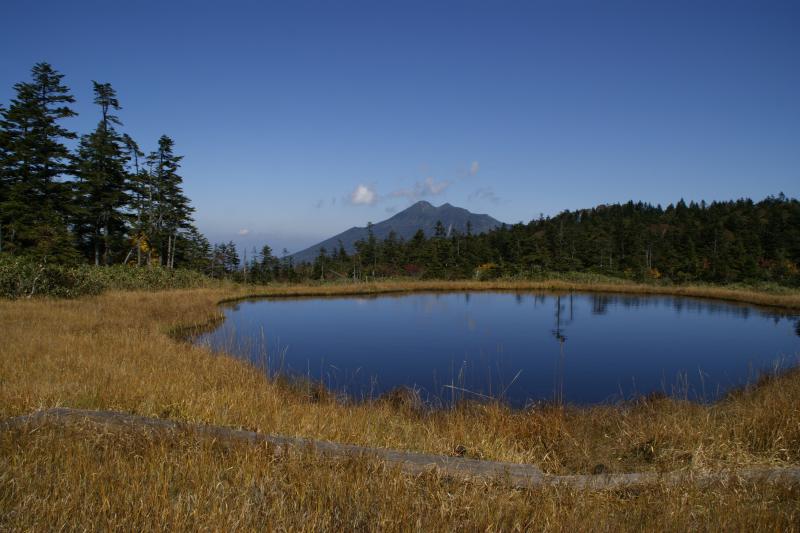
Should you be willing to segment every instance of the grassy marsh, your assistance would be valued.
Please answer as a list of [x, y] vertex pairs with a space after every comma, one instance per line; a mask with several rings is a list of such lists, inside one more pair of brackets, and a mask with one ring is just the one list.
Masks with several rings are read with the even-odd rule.
[[[464, 404], [452, 410], [418, 412], [396, 402], [345, 404], [279, 380], [268, 380], [259, 370], [239, 359], [218, 356], [176, 338], [178, 333], [219, 318], [218, 302], [254, 295], [325, 295], [430, 290], [539, 289], [678, 294], [800, 309], [800, 294], [711, 287], [677, 287], [553, 280], [536, 282], [398, 282], [252, 288], [238, 286], [159, 292], [114, 292], [74, 300], [42, 299], [0, 302], [3, 341], [0, 345], [0, 416], [8, 417], [52, 406], [113, 410], [357, 444], [448, 454], [461, 444], [472, 457], [537, 464], [546, 472], [561, 473], [727, 469], [742, 465], [800, 464], [800, 372], [770, 378], [710, 406], [657, 397], [622, 405], [579, 408], [545, 406], [518, 412], [499, 404]], [[0, 525], [22, 528], [63, 523], [90, 529], [116, 527], [165, 527], [224, 529], [233, 524], [248, 528], [267, 523], [285, 527], [412, 528], [480, 528], [605, 529], [650, 527], [660, 529], [772, 527], [786, 529], [800, 522], [800, 498], [797, 489], [732, 484], [701, 491], [688, 486], [583, 494], [568, 490], [515, 491], [498, 482], [458, 484], [431, 475], [411, 477], [368, 461], [333, 461], [297, 454], [278, 461], [255, 449], [220, 450], [179, 433], [154, 440], [135, 433], [99, 435], [75, 426], [73, 439], [45, 427], [36, 432], [0, 435], [0, 453], [6, 466], [0, 478]], [[406, 521], [410, 515], [420, 518], [416, 525]]]

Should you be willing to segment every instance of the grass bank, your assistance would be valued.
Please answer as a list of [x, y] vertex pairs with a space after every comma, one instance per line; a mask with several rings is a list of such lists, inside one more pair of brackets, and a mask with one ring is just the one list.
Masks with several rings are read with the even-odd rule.
[[[535, 464], [550, 473], [571, 473], [730, 469], [738, 466], [800, 464], [800, 372], [774, 377], [712, 405], [698, 405], [669, 398], [654, 398], [622, 405], [581, 408], [542, 407], [518, 412], [498, 404], [465, 404], [451, 410], [419, 412], [398, 401], [343, 405], [318, 391], [268, 379], [250, 364], [175, 339], [176, 328], [204, 324], [219, 317], [218, 302], [253, 296], [361, 294], [423, 290], [596, 290], [622, 293], [677, 294], [800, 309], [800, 293], [712, 287], [664, 287], [618, 283], [588, 283], [561, 279], [530, 282], [398, 282], [271, 287], [267, 290], [235, 287], [147, 292], [112, 292], [71, 300], [48, 298], [0, 302], [0, 416], [6, 417], [54, 406], [113, 410], [364, 445], [448, 454], [461, 444], [471, 457]], [[77, 425], [68, 435], [47, 426], [35, 432], [7, 432], [0, 435], [0, 527], [25, 528], [59, 524], [89, 528], [168, 526], [218, 529], [265, 524], [305, 527], [389, 528], [607, 529], [651, 527], [655, 529], [793, 527], [800, 522], [800, 493], [796, 488], [757, 486], [741, 482], [706, 488], [655, 486], [645, 490], [590, 493], [564, 489], [514, 490], [498, 482], [454, 483], [431, 474], [412, 477], [367, 460], [335, 461], [300, 453], [279, 458], [253, 448], [222, 449], [185, 433], [156, 438], [135, 432], [98, 434]]]
[[301, 285], [281, 285], [264, 288], [254, 286], [226, 299], [222, 303], [250, 297], [269, 296], [284, 296], [288, 297], [309, 296], [362, 295], [393, 294], [415, 292], [482, 291], [584, 291], [625, 294], [656, 295], [670, 295], [713, 299], [779, 308], [800, 310], [800, 291], [773, 284], [724, 286], [695, 284], [691, 285], [682, 285], [647, 283], [637, 283], [618, 278], [575, 273], [558, 276], [554, 275], [544, 279], [502, 279], [490, 281], [457, 280], [451, 281], [418, 281], [400, 278], [369, 283], [333, 282]]

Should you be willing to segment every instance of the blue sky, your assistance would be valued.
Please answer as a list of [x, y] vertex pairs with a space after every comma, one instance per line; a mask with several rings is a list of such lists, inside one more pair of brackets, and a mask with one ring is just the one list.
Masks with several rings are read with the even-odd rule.
[[91, 102], [91, 80], [111, 82], [121, 99], [124, 128], [148, 151], [163, 132], [173, 137], [184, 162], [185, 189], [195, 204], [198, 227], [214, 241], [233, 239], [244, 245], [266, 243], [295, 251], [349, 227], [383, 219], [419, 199], [462, 206], [509, 222], [528, 221], [540, 214], [632, 199], [665, 204], [681, 199], [708, 200], [800, 193], [800, 2], [576, 2], [572, 1], [488, 2], [204, 2], [200, 1], [118, 2], [4, 0], [0, 12], [4, 22], [0, 40], [0, 102], [9, 101], [14, 83], [26, 79], [33, 62], [47, 61], [63, 72], [77, 99], [80, 116], [69, 121], [70, 128], [86, 133], [99, 118]]

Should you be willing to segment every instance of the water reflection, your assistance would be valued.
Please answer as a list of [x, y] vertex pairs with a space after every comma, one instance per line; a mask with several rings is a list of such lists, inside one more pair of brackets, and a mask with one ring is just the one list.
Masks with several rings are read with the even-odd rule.
[[[609, 308], [617, 306], [629, 309], [635, 309], [649, 307], [668, 307], [678, 313], [685, 311], [701, 312], [711, 314], [720, 313], [747, 318], [755, 309], [749, 306], [716, 301], [666, 296], [613, 295], [609, 294], [595, 294], [591, 296], [593, 313], [601, 315], [607, 313]], [[762, 310], [761, 315], [767, 317], [779, 318], [793, 315], [777, 310]]]
[[612, 297], [605, 295], [596, 295], [592, 297], [592, 313], [596, 315], [603, 315], [607, 313], [608, 307], [611, 302]]
[[795, 364], [800, 350], [800, 317], [785, 311], [685, 298], [632, 295], [510, 292], [506, 293], [446, 293], [338, 298], [271, 299], [240, 302], [224, 309], [227, 319], [220, 329], [200, 338], [214, 347], [247, 357], [270, 373], [301, 374], [359, 398], [371, 398], [398, 385], [417, 386], [430, 401], [453, 401], [463, 397], [502, 397], [516, 406], [532, 400], [580, 403], [602, 402], [656, 391], [698, 399], [713, 399], [725, 391], [755, 378], [761, 369], [772, 368], [777, 360], [786, 365]]
[[[553, 390], [553, 399], [557, 406], [563, 404], [564, 398], [564, 380], [565, 344], [567, 339], [562, 324], [562, 313], [563, 309], [560, 294], [555, 301], [555, 327], [551, 332], [559, 344], [559, 355], [557, 360]], [[569, 318], [568, 323], [571, 323], [574, 317], [573, 296], [571, 293], [569, 298]]]

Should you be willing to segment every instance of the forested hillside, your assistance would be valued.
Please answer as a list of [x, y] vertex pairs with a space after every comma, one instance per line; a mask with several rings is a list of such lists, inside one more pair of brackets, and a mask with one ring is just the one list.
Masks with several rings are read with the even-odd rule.
[[797, 285], [800, 281], [800, 202], [781, 195], [756, 203], [750, 200], [687, 204], [682, 201], [665, 207], [633, 202], [564, 212], [556, 216], [504, 227], [482, 235], [453, 234], [448, 237], [442, 232], [427, 238], [420, 232], [410, 241], [366, 239], [356, 244], [358, 251], [352, 258], [338, 252], [317, 258], [313, 275], [322, 275], [326, 268], [339, 274], [380, 276], [404, 274], [438, 278], [491, 277], [506, 275], [527, 276], [548, 272], [587, 271], [640, 280], [661, 279], [678, 282], [695, 281], [715, 282], [768, 281]]

